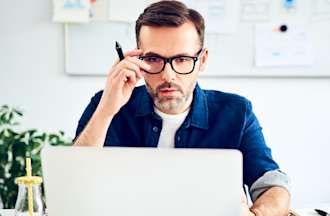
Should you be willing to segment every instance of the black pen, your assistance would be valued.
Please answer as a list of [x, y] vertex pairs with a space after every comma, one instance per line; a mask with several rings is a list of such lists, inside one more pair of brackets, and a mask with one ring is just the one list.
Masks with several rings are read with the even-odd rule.
[[124, 59], [124, 57], [122, 49], [119, 43], [116, 41], [116, 46], [115, 47], [119, 57], [120, 61]]
[[315, 209], [315, 210], [319, 215], [324, 216], [329, 216], [330, 214], [324, 211], [319, 209]]

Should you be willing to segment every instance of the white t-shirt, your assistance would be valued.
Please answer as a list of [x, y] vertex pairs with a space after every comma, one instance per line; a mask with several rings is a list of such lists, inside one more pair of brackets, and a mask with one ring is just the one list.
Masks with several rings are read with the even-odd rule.
[[186, 111], [182, 113], [173, 115], [164, 113], [159, 110], [155, 108], [155, 112], [162, 118], [162, 128], [159, 139], [158, 146], [160, 148], [174, 148], [175, 144], [175, 134], [176, 132], [184, 121], [189, 112], [189, 109]]

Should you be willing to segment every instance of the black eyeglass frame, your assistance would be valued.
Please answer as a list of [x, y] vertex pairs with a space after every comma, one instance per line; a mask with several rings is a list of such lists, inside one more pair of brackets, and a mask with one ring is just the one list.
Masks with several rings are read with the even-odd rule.
[[[162, 68], [159, 72], [153, 73], [149, 72], [145, 70], [144, 71], [149, 74], [157, 74], [161, 73], [164, 69], [167, 63], [169, 63], [173, 71], [178, 74], [185, 75], [192, 73], [194, 71], [196, 63], [198, 60], [203, 50], [203, 48], [202, 48], [197, 52], [196, 56], [185, 56], [185, 55], [170, 57], [171, 58], [167, 58], [160, 56], [152, 56], [154, 55], [146, 56], [139, 56], [139, 59], [142, 60], [145, 58], [150, 57], [155, 57], [160, 58], [162, 59], [164, 63]], [[193, 60], [193, 66], [192, 70], [186, 73], [182, 73], [175, 70], [172, 63], [173, 60], [179, 58], [183, 58], [181, 57], [190, 58]]]

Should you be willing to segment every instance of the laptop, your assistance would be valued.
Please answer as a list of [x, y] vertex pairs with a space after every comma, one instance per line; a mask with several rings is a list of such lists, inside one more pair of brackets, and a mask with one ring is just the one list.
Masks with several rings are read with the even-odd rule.
[[101, 148], [87, 147], [45, 147], [41, 154], [47, 210], [49, 216], [148, 216], [240, 216], [240, 198], [242, 191], [242, 154], [236, 150], [198, 149], [176, 149], [142, 148], [110, 147]]

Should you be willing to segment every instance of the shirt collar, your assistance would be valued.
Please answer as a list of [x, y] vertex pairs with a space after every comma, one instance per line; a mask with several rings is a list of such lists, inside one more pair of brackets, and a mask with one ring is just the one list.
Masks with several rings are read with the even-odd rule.
[[145, 84], [142, 88], [142, 92], [141, 90], [140, 93], [137, 98], [139, 100], [137, 109], [136, 110], [135, 116], [137, 117], [146, 116], [146, 115], [154, 113], [153, 103], [152, 99], [147, 91]]
[[192, 126], [203, 129], [208, 129], [209, 127], [208, 117], [209, 113], [208, 112], [207, 99], [205, 94], [198, 84], [196, 84], [193, 95], [193, 100], [191, 108], [191, 126]]
[[[203, 91], [199, 86], [200, 85], [196, 84], [193, 95], [193, 99], [192, 104], [190, 111], [188, 115], [188, 124], [195, 127], [203, 129], [208, 129], [209, 125], [208, 118], [208, 111], [207, 100], [206, 96]], [[137, 97], [139, 101], [135, 116], [138, 117], [144, 116], [155, 113], [154, 112], [153, 102], [152, 99], [147, 91], [146, 86], [143, 86], [143, 90], [141, 91], [139, 96]]]

